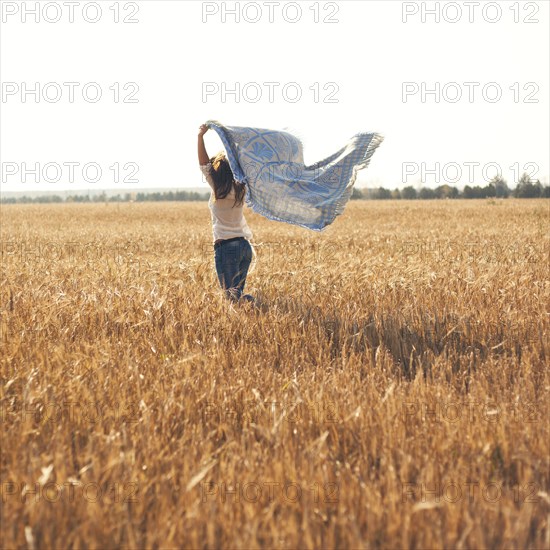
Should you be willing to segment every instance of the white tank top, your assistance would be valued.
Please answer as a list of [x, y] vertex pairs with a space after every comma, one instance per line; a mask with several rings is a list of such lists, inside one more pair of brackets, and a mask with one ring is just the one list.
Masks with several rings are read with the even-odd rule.
[[215, 199], [214, 188], [214, 182], [210, 173], [212, 169], [210, 161], [208, 164], [200, 166], [201, 170], [205, 177], [211, 188], [211, 193], [208, 203], [211, 214], [213, 233], [213, 243], [218, 239], [227, 239], [242, 236], [250, 241], [253, 237], [252, 233], [244, 217], [243, 208], [244, 202], [239, 206], [234, 206], [235, 194], [233, 188], [225, 199]]

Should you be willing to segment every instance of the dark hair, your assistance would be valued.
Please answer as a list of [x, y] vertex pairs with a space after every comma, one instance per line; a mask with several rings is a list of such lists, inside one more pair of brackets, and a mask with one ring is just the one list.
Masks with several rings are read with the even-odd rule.
[[235, 193], [235, 197], [234, 206], [241, 206], [244, 199], [246, 190], [244, 184], [237, 183], [235, 180], [228, 161], [224, 152], [222, 151], [210, 159], [212, 166], [212, 178], [214, 182], [214, 194], [216, 199], [222, 199], [227, 197], [233, 187]]

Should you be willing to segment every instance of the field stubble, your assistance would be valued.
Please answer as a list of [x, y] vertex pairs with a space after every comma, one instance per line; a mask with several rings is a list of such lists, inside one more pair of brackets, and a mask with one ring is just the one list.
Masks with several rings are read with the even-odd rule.
[[2, 548], [276, 547], [281, 548], [550, 548], [548, 365], [550, 350], [549, 201], [499, 201], [352, 201], [334, 224], [321, 233], [270, 221], [245, 211], [257, 244], [257, 258], [245, 289], [261, 299], [262, 310], [229, 306], [220, 293], [214, 269], [209, 213], [205, 203], [58, 205], [2, 206], [1, 330]]

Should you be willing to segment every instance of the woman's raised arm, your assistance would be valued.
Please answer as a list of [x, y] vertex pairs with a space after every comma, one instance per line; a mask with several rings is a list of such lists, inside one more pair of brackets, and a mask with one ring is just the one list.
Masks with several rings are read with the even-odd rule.
[[208, 131], [208, 127], [204, 124], [199, 127], [198, 142], [198, 159], [201, 166], [208, 164], [209, 158], [205, 147], [203, 135]]

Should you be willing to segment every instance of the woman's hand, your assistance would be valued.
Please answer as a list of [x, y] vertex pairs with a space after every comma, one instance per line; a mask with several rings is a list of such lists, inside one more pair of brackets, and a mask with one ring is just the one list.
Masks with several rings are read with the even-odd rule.
[[209, 128], [206, 124], [202, 124], [199, 128], [199, 134], [198, 132], [199, 137], [203, 136], [209, 129]]

